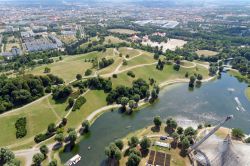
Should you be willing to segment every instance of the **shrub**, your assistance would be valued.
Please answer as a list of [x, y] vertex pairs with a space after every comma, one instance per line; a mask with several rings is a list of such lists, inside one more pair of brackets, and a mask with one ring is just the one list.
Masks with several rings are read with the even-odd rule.
[[26, 136], [27, 132], [26, 127], [27, 120], [26, 122], [26, 117], [22, 117], [18, 119], [15, 124], [16, 132], [16, 138], [21, 138], [25, 136]]
[[174, 64], [173, 69], [177, 71], [179, 71], [180, 67], [180, 65], [178, 64]]
[[43, 134], [39, 134], [35, 136], [34, 141], [37, 143], [39, 143], [53, 136], [55, 134], [53, 133], [44, 133], [46, 134], [41, 133]]
[[133, 78], [135, 77], [135, 75], [132, 71], [128, 71], [127, 74], [129, 76]]
[[85, 76], [88, 76], [92, 74], [92, 70], [88, 69], [85, 71]]

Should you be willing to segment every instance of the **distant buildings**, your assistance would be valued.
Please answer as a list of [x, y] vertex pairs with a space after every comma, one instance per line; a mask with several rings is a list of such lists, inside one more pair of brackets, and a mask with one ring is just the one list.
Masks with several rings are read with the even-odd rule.
[[10, 59], [14, 56], [18, 56], [22, 55], [22, 53], [21, 49], [17, 48], [13, 48], [12, 47], [11, 52], [5, 52], [1, 53], [1, 55], [8, 59]]
[[56, 47], [62, 47], [63, 45], [63, 44], [57, 37], [53, 35], [49, 35], [49, 37], [53, 43], [54, 43], [58, 46]]
[[61, 31], [61, 34], [64, 35], [68, 35], [68, 36], [72, 35], [76, 35], [76, 31], [69, 30], [67, 31]]
[[42, 37], [38, 39], [36, 39], [32, 37], [28, 38], [23, 39], [24, 43], [25, 44], [23, 44], [25, 48], [28, 52], [43, 51], [47, 50], [56, 49], [58, 48], [57, 44], [54, 43], [49, 40], [49, 39]]
[[178, 24], [179, 26], [179, 22], [178, 21], [166, 20], [144, 20], [142, 21], [135, 21], [135, 23], [140, 25], [143, 26], [148, 24], [151, 25], [158, 26], [166, 28], [175, 28]]

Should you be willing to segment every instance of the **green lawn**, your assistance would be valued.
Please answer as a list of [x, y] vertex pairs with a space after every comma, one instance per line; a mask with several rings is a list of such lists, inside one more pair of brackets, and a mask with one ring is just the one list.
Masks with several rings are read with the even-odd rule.
[[125, 85], [131, 85], [132, 81], [138, 78], [144, 78], [142, 79], [147, 80], [150, 78], [154, 78], [158, 84], [165, 81], [176, 79], [185, 78], [185, 73], [188, 72], [189, 72], [190, 75], [194, 73], [201, 74], [203, 75], [203, 78], [207, 78], [208, 76], [208, 70], [203, 67], [198, 65], [196, 71], [196, 68], [190, 68], [188, 69], [182, 68], [178, 71], [173, 70], [173, 66], [171, 65], [165, 65], [165, 66], [162, 72], [156, 69], [156, 65], [152, 65], [150, 66], [146, 66], [134, 69], [133, 68], [134, 75], [135, 73], [135, 78], [132, 78], [127, 76], [127, 72], [122, 73], [118, 75], [118, 78], [112, 78], [113, 86], [115, 87], [118, 85], [124, 84]]
[[[33, 136], [42, 132], [46, 130], [48, 125], [49, 124], [53, 122], [57, 122], [61, 120], [61, 119], [66, 113], [65, 109], [67, 105], [67, 103], [57, 103], [57, 104], [53, 101], [51, 97], [48, 97], [36, 103], [24, 108], [18, 112], [14, 112], [6, 116], [1, 116], [0, 119], [0, 125], [2, 129], [1, 132], [4, 133], [0, 135], [0, 146], [6, 146], [11, 144], [15, 144], [17, 146], [22, 146], [22, 145], [27, 143], [28, 144], [33, 142]], [[24, 138], [20, 139], [16, 139], [15, 132], [16, 132], [15, 125], [16, 120], [20, 117], [26, 117], [27, 119], [27, 134]]]
[[45, 67], [49, 67], [51, 70], [51, 74], [57, 75], [58, 76], [64, 79], [66, 83], [67, 83], [73, 80], [77, 74], [82, 74], [88, 69], [92, 67], [92, 64], [88, 62], [85, 62], [84, 59], [92, 58], [92, 55], [96, 56], [96, 53], [94, 52], [90, 54], [77, 55], [75, 56], [69, 56], [65, 57], [62, 61], [56, 62], [48, 65], [44, 65], [37, 67], [34, 69], [30, 71], [28, 71], [28, 73], [36, 75], [44, 75], [44, 71]]
[[122, 53], [123, 56], [129, 55], [129, 58], [131, 58], [139, 54], [140, 52], [140, 50], [135, 49], [127, 47], [121, 47], [121, 49], [120, 47], [118, 51], [121, 53]]
[[[99, 73], [100, 75], [103, 74], [107, 74], [113, 72], [123, 60], [122, 59], [121, 57], [117, 56], [112, 59], [114, 59], [114, 63], [113, 64], [98, 71], [98, 75]], [[108, 57], [107, 59], [109, 59]]]
[[129, 68], [137, 65], [144, 64], [149, 64], [159, 61], [154, 59], [152, 54], [150, 53], [146, 53], [146, 52], [144, 53], [143, 54], [128, 61], [127, 60], [127, 65], [121, 67], [121, 70]]
[[71, 113], [68, 117], [68, 122], [67, 127], [77, 127], [82, 123], [84, 119], [94, 111], [106, 105], [106, 94], [102, 91], [94, 90], [90, 90], [85, 96], [85, 97], [87, 100], [87, 102], [82, 106], [80, 110], [76, 110], [76, 111]]
[[[92, 68], [92, 63], [88, 62], [85, 62], [86, 58], [87, 60], [92, 59], [97, 57], [99, 58], [103, 58], [107, 56], [113, 56], [113, 49], [109, 48], [106, 52], [93, 52], [85, 54], [78, 55], [72, 56], [64, 56], [62, 61], [60, 61], [47, 65], [45, 65], [39, 66], [32, 70], [28, 71], [27, 72], [27, 73], [37, 75], [42, 75], [46, 74], [44, 72], [45, 67], [49, 67], [51, 69], [51, 73], [64, 79], [66, 83], [68, 83], [73, 80], [74, 80], [77, 74], [84, 74], [86, 70]], [[118, 56], [114, 57], [117, 58]]]
[[113, 36], [109, 36], [105, 37], [105, 39], [104, 44], [110, 44], [111, 43], [116, 44], [124, 42], [128, 43], [126, 42], [128, 41], [123, 40]]

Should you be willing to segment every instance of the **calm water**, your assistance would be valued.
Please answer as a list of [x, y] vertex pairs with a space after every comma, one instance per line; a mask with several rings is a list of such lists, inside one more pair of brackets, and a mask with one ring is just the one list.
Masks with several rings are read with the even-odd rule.
[[[121, 114], [117, 111], [106, 113], [99, 117], [91, 127], [91, 133], [89, 137], [81, 141], [78, 148], [75, 153], [79, 153], [83, 157], [81, 161], [78, 165], [85, 166], [99, 166], [105, 158], [104, 149], [108, 144], [118, 138], [124, 137], [129, 133], [152, 124], [153, 117], [157, 115], [161, 116], [161, 118], [165, 120], [169, 117], [173, 117], [179, 119], [188, 119], [197, 123], [204, 122], [209, 122], [214, 124], [228, 115], [234, 114], [234, 119], [230, 121], [226, 124], [226, 127], [238, 127], [243, 129], [246, 133], [250, 133], [250, 104], [244, 95], [244, 91], [247, 86], [245, 83], [240, 83], [236, 78], [231, 77], [227, 74], [223, 74], [221, 79], [203, 84], [202, 87], [191, 92], [188, 89], [188, 84], [182, 84], [170, 86], [161, 91], [160, 96], [160, 100], [155, 104], [145, 108], [130, 116]], [[240, 112], [235, 109], [237, 105], [234, 99], [237, 96], [246, 110], [246, 112]], [[62, 160], [64, 163], [73, 156], [73, 153], [65, 153], [60, 155]], [[233, 92], [228, 91], [228, 88], [232, 88], [236, 90]], [[91, 150], [87, 150], [88, 146], [91, 146]], [[127, 126], [132, 126], [128, 130]]]

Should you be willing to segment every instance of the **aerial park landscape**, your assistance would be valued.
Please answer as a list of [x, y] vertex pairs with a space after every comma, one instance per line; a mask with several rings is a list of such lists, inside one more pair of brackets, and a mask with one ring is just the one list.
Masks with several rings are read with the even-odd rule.
[[[1, 42], [3, 34], [2, 55], [3, 59], [0, 70], [0, 124], [1, 128], [0, 143], [0, 165], [28, 166], [33, 165], [90, 165], [126, 166], [149, 165], [173, 166], [196, 165], [248, 165], [250, 161], [247, 155], [250, 151], [250, 131], [249, 127], [250, 107], [250, 98], [248, 64], [249, 42], [249, 37], [237, 37], [227, 33], [221, 34], [215, 29], [211, 31], [197, 29], [196, 34], [180, 27], [172, 28], [177, 22], [170, 22], [161, 27], [157, 21], [150, 20], [145, 26], [143, 22], [136, 22], [125, 18], [111, 22], [105, 22], [105, 26], [102, 25], [103, 21], [97, 22], [91, 19], [80, 23], [75, 34], [61, 30], [61, 33], [47, 31], [48, 35], [39, 34], [33, 39], [43, 41], [40, 48], [44, 49], [45, 39], [57, 44], [58, 48], [39, 51], [30, 51], [33, 45], [26, 44], [32, 40], [20, 31], [6, 32], [1, 33]], [[17, 56], [4, 54], [20, 48], [24, 53]], [[58, 40], [63, 43], [59, 47]]]

